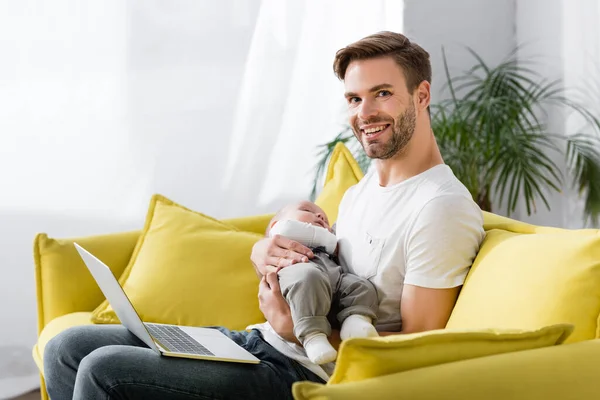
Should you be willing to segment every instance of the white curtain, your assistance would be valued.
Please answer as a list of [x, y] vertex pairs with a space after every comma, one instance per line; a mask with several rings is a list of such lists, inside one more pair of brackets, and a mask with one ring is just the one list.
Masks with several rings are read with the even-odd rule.
[[31, 356], [31, 348], [36, 338], [36, 315], [32, 244], [35, 233], [47, 230], [58, 235], [77, 234], [86, 231], [121, 228], [119, 218], [111, 212], [120, 193], [127, 195], [126, 186], [143, 184], [143, 180], [135, 181], [130, 172], [129, 146], [127, 142], [126, 97], [126, 5], [118, 1], [102, 2], [85, 2], [62, 0], [50, 2], [36, 1], [0, 1], [0, 193], [0, 322], [0, 398], [9, 398], [39, 385], [39, 377]]
[[231, 200], [231, 208], [241, 210], [240, 197], [268, 212], [292, 200], [307, 198], [313, 180], [316, 161], [316, 147], [334, 138], [342, 129], [346, 120], [343, 84], [335, 78], [332, 68], [335, 52], [346, 45], [367, 35], [382, 30], [402, 31], [403, 1], [337, 0], [322, 1], [316, 0], [294, 1], [264, 0], [261, 5], [245, 68], [241, 94], [237, 105], [232, 140], [223, 184]]
[[31, 349], [37, 338], [32, 242], [36, 232], [45, 232], [54, 237], [72, 237], [141, 228], [150, 196], [157, 191], [195, 209], [217, 216], [227, 213], [220, 205], [220, 164], [229, 143], [232, 120], [231, 111], [239, 90], [243, 69], [259, 5], [258, 1], [232, 0], [209, 1], [111, 0], [105, 1], [47, 0], [0, 1], [0, 326], [0, 399], [12, 397], [39, 385], [39, 377], [31, 356]]
[[38, 373], [31, 358], [31, 348], [37, 337], [32, 241], [38, 231], [54, 237], [72, 237], [141, 228], [150, 196], [159, 192], [191, 208], [219, 218], [267, 212], [289, 200], [308, 197], [316, 145], [335, 137], [344, 119], [343, 91], [331, 68], [335, 50], [367, 34], [384, 29], [401, 30], [402, 1], [383, 1], [135, 0], [53, 0], [0, 1], [0, 245], [0, 323], [4, 329], [0, 330], [0, 399], [11, 397], [38, 385]]

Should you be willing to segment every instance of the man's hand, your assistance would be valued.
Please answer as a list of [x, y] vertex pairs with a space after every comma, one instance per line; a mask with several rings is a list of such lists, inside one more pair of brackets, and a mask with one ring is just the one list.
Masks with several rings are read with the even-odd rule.
[[293, 332], [293, 323], [289, 306], [281, 293], [278, 277], [276, 272], [270, 272], [261, 278], [258, 295], [259, 303], [259, 307], [267, 320], [278, 334], [285, 339], [300, 344]]
[[275, 272], [279, 269], [296, 263], [305, 262], [314, 257], [313, 252], [307, 247], [297, 242], [275, 234], [274, 238], [264, 238], [257, 242], [253, 247], [251, 255], [251, 260], [258, 274], [264, 276], [271, 272]]

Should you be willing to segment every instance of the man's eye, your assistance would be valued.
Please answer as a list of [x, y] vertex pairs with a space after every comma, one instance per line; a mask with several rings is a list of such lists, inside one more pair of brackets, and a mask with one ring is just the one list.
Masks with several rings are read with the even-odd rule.
[[377, 95], [380, 97], [383, 97], [391, 95], [391, 92], [387, 90], [383, 90], [379, 91]]
[[360, 102], [360, 98], [356, 97], [351, 97], [349, 98], [348, 99], [348, 103], [351, 104], [355, 104], [359, 102]]

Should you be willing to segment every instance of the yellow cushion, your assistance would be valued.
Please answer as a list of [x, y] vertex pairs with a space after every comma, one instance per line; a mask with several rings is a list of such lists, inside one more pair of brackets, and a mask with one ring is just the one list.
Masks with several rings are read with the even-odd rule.
[[242, 231], [257, 233], [257, 234], [264, 235], [267, 227], [274, 214], [266, 214], [254, 216], [226, 219], [223, 220], [224, 223], [231, 225]]
[[535, 233], [538, 227], [519, 221], [515, 220], [488, 212], [483, 211], [484, 225], [484, 229], [487, 231], [494, 229], [501, 229], [521, 233]]
[[534, 400], [541, 399], [554, 400], [558, 399], [565, 400], [596, 399], [600, 390], [600, 381], [597, 375], [597, 361], [600, 354], [600, 340], [577, 343], [509, 353], [449, 363], [407, 371], [349, 383], [333, 385], [325, 385], [308, 382], [297, 382], [292, 387], [295, 400], [352, 400], [375, 399], [458, 400]]
[[58, 317], [49, 322], [40, 333], [38, 340], [33, 350], [33, 358], [41, 372], [43, 372], [43, 356], [46, 345], [51, 339], [61, 332], [73, 326], [88, 325], [92, 324], [90, 319], [91, 315], [91, 312], [75, 312]]
[[[257, 279], [249, 259], [252, 245], [260, 239], [259, 235], [238, 231], [238, 229], [263, 234], [272, 215], [233, 219], [222, 222], [190, 210], [156, 194], [152, 200], [145, 227], [129, 264], [120, 279], [121, 284], [144, 321], [200, 326], [209, 325], [219, 325], [234, 329], [242, 329], [249, 324], [264, 320], [257, 303]], [[330, 160], [323, 190], [316, 201], [326, 212], [332, 223], [336, 220], [339, 203], [346, 190], [360, 180], [363, 175], [358, 165], [346, 147], [340, 143], [335, 147]], [[118, 319], [106, 300], [93, 313], [92, 320], [96, 323], [118, 323]]]
[[338, 214], [338, 208], [342, 198], [346, 190], [360, 181], [364, 175], [360, 167], [354, 158], [351, 153], [343, 143], [338, 143], [333, 150], [329, 163], [324, 185], [323, 189], [315, 202], [318, 205], [326, 212], [331, 225], [336, 222]]
[[[599, 337], [600, 295], [600, 230], [570, 231], [553, 228], [534, 227], [535, 234], [525, 234], [497, 229], [488, 230], [486, 237], [470, 271], [447, 326], [452, 329], [476, 329], [489, 328], [533, 329], [556, 323], [569, 323], [575, 326], [573, 334], [569, 337], [568, 342], [584, 340]], [[530, 226], [514, 224], [512, 230], [531, 230]]]
[[327, 384], [339, 384], [445, 363], [490, 355], [561, 344], [572, 331], [573, 326], [565, 324], [558, 324], [531, 331], [486, 330], [478, 331], [437, 330], [411, 334], [372, 338], [356, 338], [344, 341], [341, 346], [335, 370]]
[[[233, 226], [188, 209], [156, 194], [152, 199], [148, 213], [145, 226], [129, 264], [119, 280], [134, 306], [144, 321], [193, 326], [219, 325], [234, 329], [243, 329], [249, 324], [265, 321], [258, 307], [257, 291], [258, 279], [249, 258], [252, 246], [262, 235], [238, 230]], [[118, 319], [106, 300], [93, 313], [92, 320], [96, 323], [117, 323]]]
[[104, 297], [73, 245], [74, 240], [106, 262], [116, 276], [120, 276], [128, 263], [140, 234], [139, 231], [85, 237], [74, 239], [53, 239], [42, 233], [37, 235], [34, 245], [35, 275], [37, 290], [38, 312], [38, 326], [40, 330], [56, 317], [78, 311], [91, 311], [103, 302]]

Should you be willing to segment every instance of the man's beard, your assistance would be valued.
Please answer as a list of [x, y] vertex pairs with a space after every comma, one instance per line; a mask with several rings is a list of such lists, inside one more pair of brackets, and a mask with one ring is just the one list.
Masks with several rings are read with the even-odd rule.
[[[377, 142], [370, 144], [366, 144], [362, 139], [362, 134], [357, 124], [353, 127], [354, 133], [365, 151], [368, 157], [374, 159], [389, 159], [401, 153], [407, 146], [414, 133], [416, 124], [416, 117], [415, 108], [411, 101], [409, 108], [403, 113], [396, 118], [395, 123], [391, 126], [392, 130], [392, 137], [386, 142]], [[392, 121], [381, 118], [364, 121], [364, 125], [385, 122], [391, 123]]]

